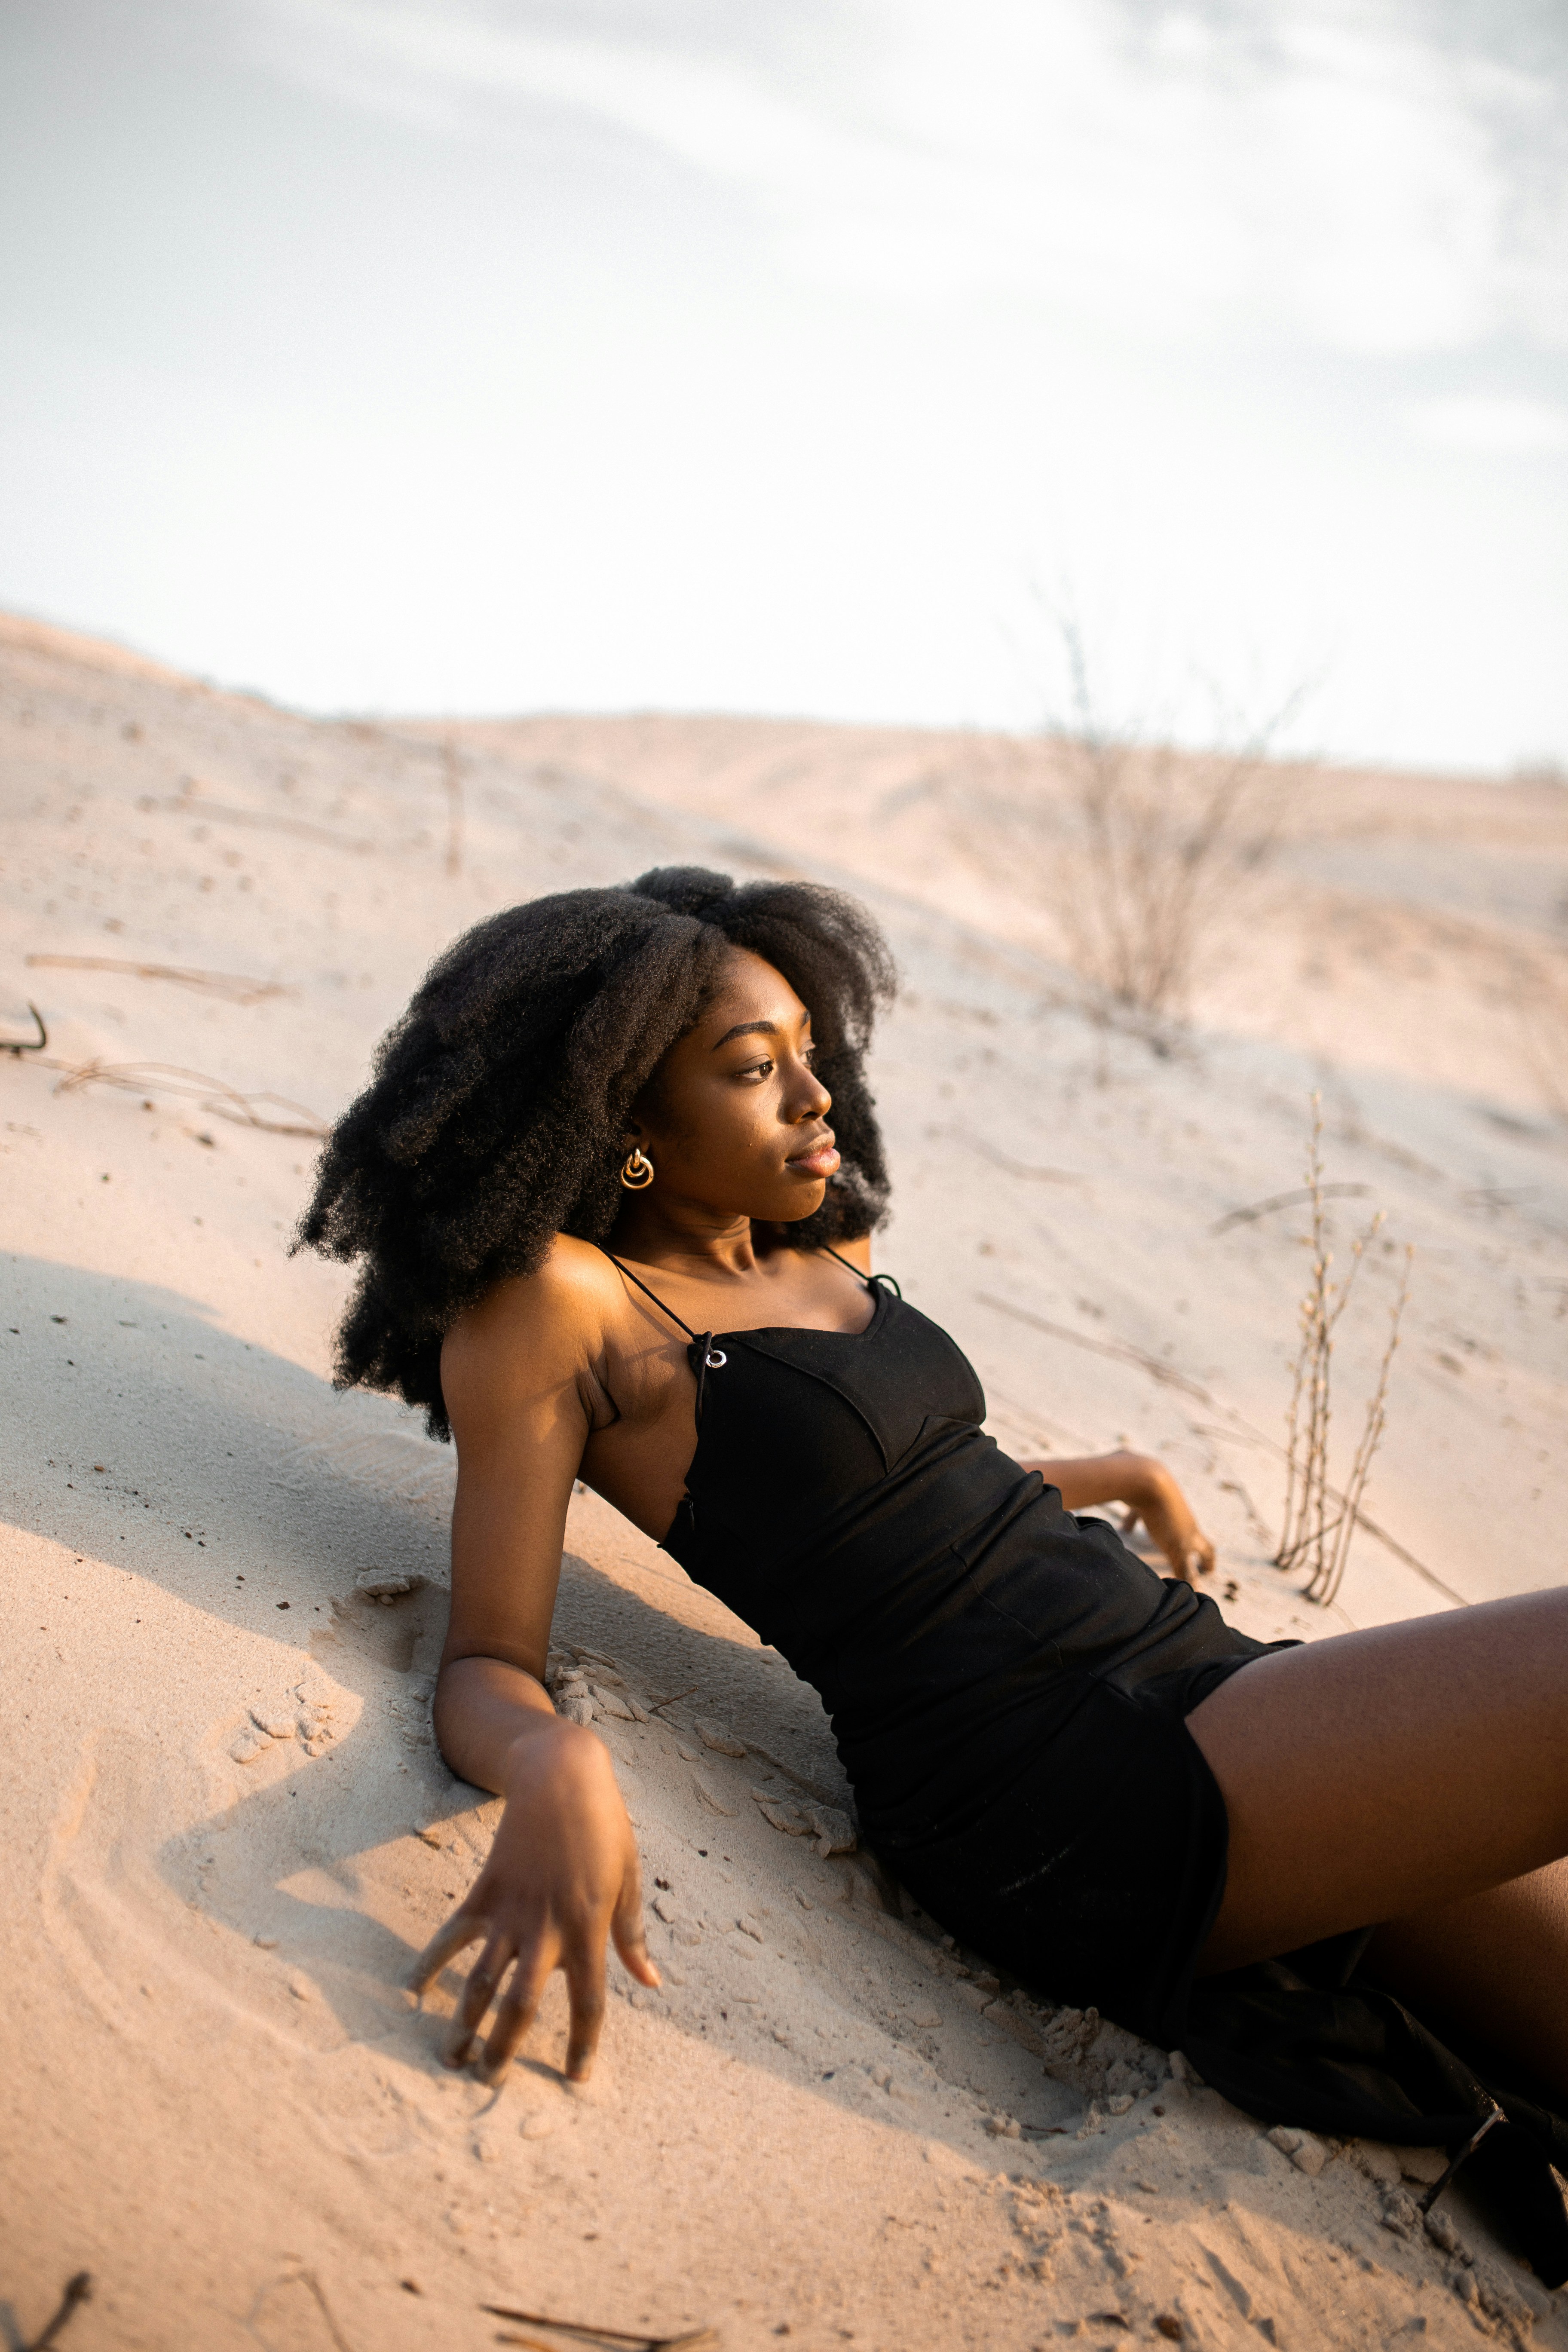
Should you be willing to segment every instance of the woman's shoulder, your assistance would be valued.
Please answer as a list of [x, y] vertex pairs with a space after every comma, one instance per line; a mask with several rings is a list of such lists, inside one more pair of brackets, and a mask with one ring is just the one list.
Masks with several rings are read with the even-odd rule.
[[531, 1354], [578, 1355], [586, 1341], [591, 1350], [601, 1334], [605, 1316], [618, 1308], [624, 1293], [613, 1262], [596, 1246], [569, 1234], [558, 1234], [551, 1238], [538, 1266], [528, 1274], [504, 1277], [454, 1322], [447, 1336], [446, 1349], [485, 1354], [525, 1341]]

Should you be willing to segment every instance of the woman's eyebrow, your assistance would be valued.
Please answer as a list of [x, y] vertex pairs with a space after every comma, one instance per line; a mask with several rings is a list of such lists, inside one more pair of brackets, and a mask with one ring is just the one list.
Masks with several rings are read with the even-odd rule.
[[[756, 1034], [773, 1035], [780, 1034], [779, 1024], [766, 1019], [760, 1019], [732, 1026], [718, 1040], [710, 1050], [714, 1051], [738, 1037]], [[802, 1017], [801, 1027], [808, 1027], [810, 1023], [810, 1013], [805, 1013]]]
[[776, 1035], [778, 1032], [777, 1024], [768, 1020], [758, 1020], [734, 1025], [715, 1042], [714, 1051], [736, 1038], [749, 1034], [759, 1034]]

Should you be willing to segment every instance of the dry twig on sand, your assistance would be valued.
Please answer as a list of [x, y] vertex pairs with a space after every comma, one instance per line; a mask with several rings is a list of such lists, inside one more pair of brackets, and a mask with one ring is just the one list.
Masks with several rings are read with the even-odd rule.
[[272, 997], [297, 992], [282, 983], [202, 970], [121, 959], [30, 952], [23, 959], [27, 967], [100, 971], [167, 982], [216, 995], [245, 1006]]
[[89, 2273], [83, 2271], [73, 2275], [66, 2285], [59, 2306], [42, 2332], [29, 2343], [19, 2347], [17, 2352], [47, 2352], [47, 2347], [52, 2346], [77, 2308], [91, 2299], [93, 2283]]
[[[558, 2333], [593, 2344], [635, 2347], [637, 2352], [700, 2352], [717, 2344], [717, 2331], [706, 2326], [667, 2336], [642, 2331], [636, 2332], [565, 2321], [500, 2306], [479, 2305], [488, 2315], [532, 2326], [546, 2326]], [[500, 2342], [524, 2344], [531, 2339], [504, 2336], [496, 2338]]]
[[1136, 1366], [1160, 1385], [1173, 1388], [1211, 1410], [1223, 1410], [1207, 1390], [1145, 1350], [1125, 1342], [1101, 1339], [1074, 1330], [1027, 1310], [1012, 1301], [986, 1293], [976, 1293], [977, 1301], [1031, 1328], [1105, 1358]]
[[1304, 1199], [1311, 1208], [1311, 1275], [1300, 1311], [1301, 1336], [1287, 1415], [1286, 1491], [1280, 1538], [1273, 1564], [1284, 1570], [1304, 1565], [1308, 1571], [1305, 1597], [1324, 1606], [1335, 1597], [1344, 1574], [1350, 1544], [1374, 1454], [1384, 1433], [1388, 1383], [1409, 1288], [1413, 1251], [1407, 1248], [1404, 1281], [1391, 1314], [1389, 1336], [1343, 1494], [1337, 1494], [1329, 1482], [1329, 1443], [1331, 1416], [1331, 1370], [1335, 1330], [1350, 1299], [1368, 1245], [1384, 1223], [1380, 1211], [1352, 1245], [1350, 1268], [1341, 1281], [1332, 1280], [1325, 1205], [1330, 1189], [1322, 1180], [1321, 1096], [1313, 1094]]
[[[1210, 1237], [1218, 1237], [1237, 1226], [1280, 1210], [1307, 1204], [1312, 1197], [1310, 1189], [1302, 1188], [1231, 1211], [1209, 1227]], [[1364, 1196], [1372, 1188], [1363, 1182], [1332, 1182], [1320, 1187], [1321, 1200]]]
[[47, 1048], [48, 1039], [47, 1028], [42, 1016], [37, 1008], [29, 1000], [27, 1009], [37, 1027], [38, 1034], [36, 1039], [0, 1039], [0, 1049], [10, 1054], [18, 1060], [23, 1054], [42, 1054]]
[[[330, 1131], [328, 1124], [306, 1107], [267, 1090], [247, 1096], [219, 1079], [179, 1066], [155, 1063], [110, 1064], [96, 1060], [77, 1066], [52, 1062], [44, 1065], [65, 1071], [55, 1091], [65, 1094], [97, 1083], [143, 1096], [156, 1091], [197, 1099], [203, 1109], [237, 1124], [281, 1135], [324, 1140]], [[267, 1108], [283, 1116], [267, 1116]]]

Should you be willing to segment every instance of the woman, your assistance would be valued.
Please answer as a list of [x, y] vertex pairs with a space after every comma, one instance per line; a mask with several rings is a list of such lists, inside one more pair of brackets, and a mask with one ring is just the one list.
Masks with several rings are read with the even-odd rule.
[[[634, 1837], [603, 1744], [554, 1713], [542, 1679], [570, 1494], [580, 1476], [739, 1612], [825, 1695], [868, 1841], [933, 1917], [1027, 1982], [1188, 2050], [1237, 2097], [1269, 2112], [1260, 2015], [1344, 1980], [1347, 1958], [1545, 2082], [1567, 2091], [1568, 1592], [1551, 1591], [1303, 1646], [1250, 1641], [1190, 1583], [1213, 1557], [1169, 1474], [1142, 1457], [1015, 1465], [981, 1433], [981, 1389], [955, 1345], [870, 1272], [869, 1239], [889, 1192], [862, 1058], [891, 966], [868, 917], [835, 893], [675, 868], [523, 905], [479, 926], [438, 961], [330, 1141], [301, 1239], [365, 1265], [341, 1337], [341, 1379], [396, 1390], [458, 1444], [450, 1624], [435, 1708], [440, 1747], [454, 1771], [506, 1801], [487, 1866], [416, 1969], [421, 1989], [464, 1947], [483, 1939], [457, 2015], [451, 2062], [469, 2056], [493, 2009], [481, 2070], [504, 2071], [558, 1966], [571, 1993], [570, 2074], [587, 2075], [601, 2029], [607, 1938], [634, 1979], [651, 1986]], [[1389, 2052], [1389, 2004], [1380, 2061], [1426, 2139], [1491, 2113], [1488, 2095], [1415, 2089]], [[1175, 1572], [1162, 1580], [1079, 1507], [1120, 1499], [1144, 1519]], [[1324, 2120], [1317, 2092], [1297, 2074], [1281, 2120]], [[1292, 1955], [1265, 1984], [1247, 1965]]]

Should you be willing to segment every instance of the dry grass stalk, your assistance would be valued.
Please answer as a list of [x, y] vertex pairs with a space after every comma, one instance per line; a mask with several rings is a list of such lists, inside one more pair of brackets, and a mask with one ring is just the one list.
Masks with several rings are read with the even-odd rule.
[[[1237, 1433], [1287, 1462], [1287, 1449], [1251, 1423], [1246, 1417], [1165, 1362], [1125, 1343], [1099, 1339], [1041, 1318], [1015, 1302], [986, 1293], [975, 1293], [976, 1301], [1000, 1314], [1085, 1351], [1138, 1367], [1159, 1385], [1173, 1387], [1220, 1417], [1226, 1425], [1208, 1433], [1227, 1438]], [[1368, 1514], [1358, 1500], [1353, 1521], [1435, 1591], [1458, 1606], [1467, 1605], [1465, 1596], [1453, 1588]], [[1040, 1439], [1039, 1450], [1046, 1453], [1062, 1450], [1054, 1440]], [[1328, 1499], [1340, 1504], [1344, 1498], [1331, 1486]]]
[[1309, 1596], [1326, 1603], [1335, 1598], [1347, 1565], [1350, 1540], [1358, 1518], [1371, 1465], [1384, 1431], [1386, 1399], [1393, 1360], [1398, 1346], [1401, 1323], [1409, 1294], [1414, 1248], [1407, 1244], [1400, 1291], [1391, 1312], [1389, 1334], [1380, 1364], [1377, 1382], [1344, 1493], [1340, 1518], [1334, 1532], [1334, 1543], [1321, 1591], [1309, 1591]]
[[31, 952], [23, 959], [27, 967], [108, 972], [171, 982], [219, 996], [238, 1004], [245, 1005], [296, 992], [281, 983], [202, 970], [112, 958]]
[[1305, 1193], [1311, 1211], [1311, 1276], [1300, 1312], [1301, 1336], [1287, 1416], [1286, 1488], [1281, 1533], [1274, 1564], [1283, 1570], [1306, 1566], [1305, 1597], [1325, 1606], [1340, 1590], [1373, 1455], [1384, 1435], [1388, 1384], [1408, 1291], [1413, 1252], [1407, 1249], [1403, 1285], [1392, 1312], [1389, 1336], [1344, 1492], [1330, 1485], [1329, 1465], [1334, 1333], [1352, 1295], [1368, 1245], [1384, 1223], [1381, 1211], [1352, 1245], [1350, 1269], [1338, 1283], [1332, 1278], [1326, 1205], [1330, 1192], [1321, 1174], [1321, 1096], [1313, 1093]]
[[[77, 1066], [50, 1061], [42, 1065], [65, 1071], [55, 1091], [62, 1094], [99, 1083], [135, 1094], [163, 1093], [196, 1099], [204, 1110], [235, 1123], [281, 1135], [323, 1140], [331, 1131], [327, 1122], [302, 1105], [268, 1091], [247, 1095], [218, 1079], [183, 1067], [154, 1063], [112, 1064], [96, 1060]], [[284, 1115], [280, 1118], [265, 1115], [263, 1106]]]

